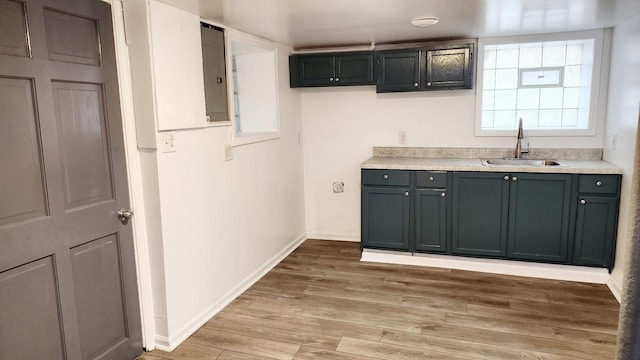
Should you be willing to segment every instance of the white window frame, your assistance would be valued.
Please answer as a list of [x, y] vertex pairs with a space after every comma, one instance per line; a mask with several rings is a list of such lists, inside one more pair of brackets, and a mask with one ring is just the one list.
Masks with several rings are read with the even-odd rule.
[[602, 64], [609, 58], [609, 48], [605, 44], [605, 29], [574, 32], [542, 34], [484, 38], [478, 40], [478, 53], [476, 99], [475, 136], [513, 136], [518, 129], [482, 129], [482, 119], [484, 60], [485, 46], [490, 45], [541, 42], [564, 41], [571, 40], [594, 39], [594, 57], [588, 125], [588, 129], [559, 129], [547, 130], [525, 129], [527, 137], [542, 137], [547, 136], [552, 137], [575, 136], [596, 136], [598, 126], [604, 119], [604, 108], [601, 97], [606, 96], [606, 87], [601, 88], [601, 80], [607, 80], [602, 71], [607, 71]]
[[[226, 28], [225, 36], [227, 56], [226, 60], [228, 84], [229, 114], [232, 125], [231, 137], [233, 146], [237, 146], [277, 139], [280, 138], [279, 84], [278, 67], [278, 49], [275, 43], [232, 29]], [[237, 133], [238, 124], [236, 122], [235, 106], [233, 106], [234, 99], [233, 68], [232, 62], [233, 42], [244, 44], [256, 48], [260, 48], [273, 53], [274, 73], [275, 109], [275, 129], [272, 131], [249, 133]]]

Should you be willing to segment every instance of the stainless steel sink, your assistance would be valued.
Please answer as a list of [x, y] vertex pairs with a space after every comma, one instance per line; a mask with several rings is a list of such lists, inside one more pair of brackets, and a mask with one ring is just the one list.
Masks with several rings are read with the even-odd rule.
[[521, 159], [485, 159], [481, 161], [484, 166], [532, 166], [536, 167], [555, 166], [561, 166], [561, 164], [554, 160], [543, 160]]

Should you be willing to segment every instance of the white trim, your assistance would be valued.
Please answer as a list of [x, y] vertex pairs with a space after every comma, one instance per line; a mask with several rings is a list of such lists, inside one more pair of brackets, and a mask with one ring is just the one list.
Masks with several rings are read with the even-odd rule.
[[607, 71], [604, 67], [608, 64], [607, 60], [609, 56], [610, 47], [606, 45], [605, 29], [598, 30], [545, 34], [525, 35], [482, 38], [478, 40], [476, 101], [475, 124], [475, 136], [479, 137], [490, 136], [503, 136], [512, 137], [516, 136], [517, 129], [499, 129], [485, 130], [481, 129], [482, 115], [482, 92], [484, 61], [484, 49], [485, 45], [556, 41], [586, 39], [594, 39], [594, 57], [591, 90], [591, 97], [589, 113], [589, 123], [587, 129], [580, 129], [526, 130], [526, 137], [555, 137], [596, 136], [599, 127], [604, 122], [604, 113], [599, 109], [602, 105], [601, 97], [606, 89], [601, 89], [607, 78], [603, 73]]
[[620, 287], [613, 281], [613, 277], [612, 276], [606, 284], [618, 302], [619, 303], [621, 303], [621, 298], [622, 296]]
[[168, 338], [161, 336], [156, 336], [156, 348], [160, 350], [168, 352], [172, 351], [215, 315], [255, 283], [292, 252], [303, 242], [307, 239], [306, 234], [302, 234], [296, 238], [288, 245], [239, 283], [238, 285], [217, 301], [209, 306], [198, 315]]
[[114, 37], [122, 116], [128, 181], [131, 207], [136, 215], [132, 220], [136, 265], [138, 290], [140, 309], [143, 346], [149, 351], [155, 349], [155, 331], [154, 312], [151, 276], [146, 228], [146, 220], [145, 211], [135, 211], [144, 207], [141, 164], [137, 146], [137, 140], [132, 89], [131, 69], [129, 59], [129, 53], [126, 41], [123, 13], [122, 1], [112, 1], [112, 13]]
[[351, 232], [325, 232], [307, 231], [307, 238], [309, 239], [328, 240], [339, 241], [360, 242], [360, 234]]
[[604, 284], [609, 280], [609, 274], [606, 269], [554, 264], [546, 264], [505, 260], [469, 258], [444, 255], [416, 254], [365, 249], [362, 254], [361, 261], [370, 262], [396, 264], [424, 266], [481, 272], [508, 275], [581, 282]]

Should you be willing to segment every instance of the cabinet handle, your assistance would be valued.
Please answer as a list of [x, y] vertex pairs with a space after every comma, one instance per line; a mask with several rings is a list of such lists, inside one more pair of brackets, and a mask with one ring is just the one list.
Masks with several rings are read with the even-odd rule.
[[598, 180], [597, 182], [596, 180], [596, 185], [597, 187], [601, 187], [603, 185], [602, 181]]
[[439, 195], [444, 198], [446, 195], [446, 194], [447, 193], [443, 192]]
[[513, 182], [516, 182], [518, 179], [515, 175], [512, 179]]
[[435, 177], [431, 176], [427, 179], [430, 181], [434, 181], [434, 178]]
[[409, 192], [407, 190], [405, 193], [404, 191], [404, 196], [407, 197], [409, 196]]
[[331, 76], [329, 79], [330, 82], [333, 82], [334, 80], [333, 76], [332, 78]]
[[338, 77], [336, 77], [335, 80], [335, 82], [339, 82], [340, 78]]
[[507, 181], [511, 178], [507, 175], [506, 175], [502, 178], [506, 181]]
[[384, 178], [385, 180], [389, 178], [389, 175], [388, 174], [384, 174], [383, 176], [383, 180]]
[[419, 87], [419, 83], [418, 82], [414, 82], [414, 86], [415, 88]]
[[426, 84], [427, 86], [431, 86], [432, 85], [431, 82], [427, 82]]
[[580, 204], [585, 205], [586, 204], [586, 200], [582, 199], [581, 201], [580, 199]]

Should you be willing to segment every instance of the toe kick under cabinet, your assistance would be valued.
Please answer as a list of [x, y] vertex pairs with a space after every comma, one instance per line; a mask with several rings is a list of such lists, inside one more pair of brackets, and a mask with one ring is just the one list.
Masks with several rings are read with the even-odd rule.
[[612, 268], [620, 192], [620, 175], [598, 174], [515, 173], [503, 172], [474, 172], [362, 169], [362, 248], [494, 258]]

